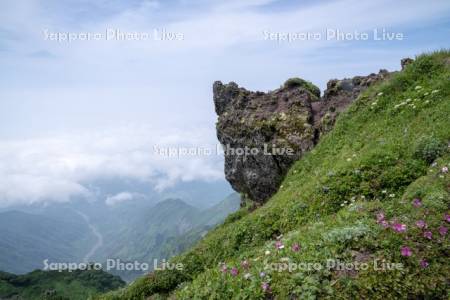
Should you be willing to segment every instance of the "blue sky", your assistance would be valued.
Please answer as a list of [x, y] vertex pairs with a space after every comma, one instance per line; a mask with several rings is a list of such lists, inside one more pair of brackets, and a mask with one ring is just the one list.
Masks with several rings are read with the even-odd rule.
[[[221, 157], [191, 157], [172, 159], [148, 155], [154, 145], [214, 145], [216, 141], [214, 127], [216, 117], [213, 108], [211, 87], [214, 80], [233, 81], [249, 89], [266, 91], [277, 88], [289, 77], [298, 76], [312, 81], [323, 89], [329, 79], [368, 74], [382, 69], [397, 70], [401, 58], [450, 46], [450, 1], [360, 1], [353, 0], [331, 1], [277, 1], [265, 0], [231, 1], [181, 0], [164, 1], [86, 0], [11, 0], [0, 3], [0, 158], [7, 163], [0, 165], [0, 195], [0, 201], [46, 201], [50, 199], [67, 199], [76, 194], [90, 192], [82, 183], [105, 175], [129, 177], [151, 182], [160, 188], [182, 181], [197, 180], [223, 180]], [[154, 29], [182, 34], [183, 40], [171, 41], [142, 40], [138, 41], [99, 40], [62, 42], [46, 40], [44, 32], [104, 33], [109, 27], [123, 32], [154, 33]], [[369, 33], [369, 40], [310, 40], [283, 42], [265, 39], [264, 33], [325, 33], [327, 29], [340, 31], [348, 34]], [[373, 29], [404, 34], [403, 40], [373, 41]], [[24, 191], [24, 181], [30, 188]]]

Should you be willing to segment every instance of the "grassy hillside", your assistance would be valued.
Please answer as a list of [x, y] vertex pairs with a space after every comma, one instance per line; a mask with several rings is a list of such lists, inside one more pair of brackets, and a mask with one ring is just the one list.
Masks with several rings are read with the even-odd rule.
[[[390, 80], [372, 87], [362, 94], [348, 110], [339, 117], [334, 130], [325, 136], [315, 148], [291, 168], [278, 193], [263, 206], [251, 212], [244, 208], [229, 217], [224, 224], [212, 231], [191, 250], [172, 260], [184, 264], [183, 271], [159, 271], [139, 280], [127, 288], [101, 297], [101, 299], [145, 299], [150, 295], [183, 299], [264, 299], [274, 297], [278, 299], [417, 299], [447, 299], [449, 294], [448, 281], [450, 275], [448, 229], [449, 225], [450, 184], [448, 143], [450, 139], [450, 51], [439, 52], [420, 56], [402, 72], [393, 75]], [[363, 270], [342, 270], [324, 267], [329, 259], [354, 265], [365, 263], [369, 266]], [[401, 264], [402, 268], [377, 270], [382, 261]], [[317, 264], [315, 268], [283, 269], [288, 264]]]
[[80, 300], [85, 300], [94, 295], [122, 287], [125, 283], [119, 278], [102, 271], [97, 271], [93, 270], [87, 271], [82, 271], [78, 270], [73, 272], [43, 271], [38, 270], [24, 275], [16, 275], [0, 272], [0, 299], [9, 299], [40, 300], [44, 299], [49, 300], [63, 300], [67, 299]]

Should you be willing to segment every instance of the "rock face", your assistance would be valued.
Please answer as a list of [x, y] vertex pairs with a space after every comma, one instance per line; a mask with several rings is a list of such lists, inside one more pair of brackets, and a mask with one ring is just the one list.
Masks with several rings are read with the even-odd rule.
[[314, 126], [318, 131], [318, 135], [319, 137], [333, 128], [337, 116], [349, 106], [359, 95], [363, 91], [373, 84], [388, 77], [390, 73], [386, 70], [381, 69], [378, 74], [373, 73], [367, 76], [356, 76], [350, 79], [345, 79], [339, 80], [335, 79], [328, 81], [327, 88], [324, 92], [324, 94], [320, 101], [314, 104], [315, 119]]
[[333, 126], [338, 114], [357, 98], [360, 93], [372, 84], [387, 77], [389, 73], [385, 70], [380, 70], [379, 74], [371, 74], [367, 76], [358, 76], [351, 79], [335, 80], [330, 80], [322, 98], [320, 98], [320, 90], [312, 84], [299, 78], [289, 79], [283, 87], [269, 93], [257, 92], [252, 92], [240, 87], [235, 83], [224, 84], [219, 81], [214, 83], [213, 88], [215, 110], [218, 115], [218, 120], [216, 126], [218, 139], [224, 148], [225, 160], [225, 176], [235, 190], [247, 198], [259, 203], [263, 203], [277, 191], [289, 167], [305, 153], [313, 148], [321, 135], [329, 131]]
[[[275, 193], [288, 168], [305, 152], [310, 150], [314, 145], [314, 129], [311, 124], [312, 116], [312, 110], [311, 103], [318, 98], [305, 87], [294, 87], [280, 89], [270, 93], [251, 92], [239, 87], [233, 82], [224, 85], [220, 82], [215, 82], [213, 87], [216, 112], [219, 116], [217, 124], [217, 133], [219, 141], [225, 148], [225, 176], [235, 190], [255, 201], [262, 202], [266, 200]], [[269, 155], [277, 150], [286, 152], [278, 155]]]
[[401, 61], [401, 70], [404, 70], [406, 66], [412, 63], [413, 61], [413, 59], [409, 58], [403, 58]]

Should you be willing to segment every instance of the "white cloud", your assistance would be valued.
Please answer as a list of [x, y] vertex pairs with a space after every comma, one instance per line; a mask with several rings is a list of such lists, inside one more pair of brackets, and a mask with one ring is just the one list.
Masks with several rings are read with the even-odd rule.
[[108, 196], [105, 201], [105, 202], [108, 206], [112, 206], [141, 197], [142, 197], [142, 195], [134, 193], [126, 192], [122, 192], [112, 196]]
[[70, 201], [71, 197], [78, 196], [89, 197], [90, 193], [87, 189], [80, 184], [73, 181], [51, 177], [44, 175], [16, 174], [9, 174], [0, 178], [0, 207], [4, 207], [19, 204], [32, 204], [40, 202], [44, 200], [48, 202], [65, 202]]
[[[195, 180], [208, 181], [222, 180], [223, 176], [222, 157], [214, 153], [210, 155], [196, 155], [168, 156], [154, 150], [158, 149], [199, 147], [203, 149], [216, 147], [214, 133], [200, 130], [192, 131], [185, 130], [155, 131], [149, 126], [128, 126], [113, 130], [67, 134], [60, 136], [0, 142], [0, 206], [52, 201], [67, 201], [76, 196], [87, 197], [91, 196], [90, 183], [98, 179], [118, 178], [142, 181], [161, 191], [181, 181], [191, 181]], [[116, 201], [115, 198], [108, 201], [112, 203]]]

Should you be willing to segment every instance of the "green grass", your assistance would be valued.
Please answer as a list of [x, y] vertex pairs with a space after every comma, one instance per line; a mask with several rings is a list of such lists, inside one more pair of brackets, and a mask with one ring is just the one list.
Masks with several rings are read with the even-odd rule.
[[0, 272], [0, 299], [12, 299], [39, 300], [43, 299], [50, 300], [63, 300], [67, 299], [76, 300], [85, 300], [98, 294], [117, 289], [124, 286], [125, 282], [118, 277], [114, 276], [102, 271], [96, 270], [83, 271], [77, 270], [72, 272], [64, 271], [60, 272], [56, 271], [45, 271], [38, 270], [22, 275], [16, 275]]
[[312, 83], [303, 79], [299, 78], [289, 78], [284, 84], [284, 88], [297, 88], [299, 87], [304, 88], [308, 91], [313, 95], [315, 100], [318, 100], [320, 97], [320, 89]]
[[[244, 209], [231, 216], [189, 251], [172, 260], [184, 264], [184, 271], [159, 271], [137, 281], [125, 289], [102, 296], [101, 299], [144, 299], [151, 295], [181, 299], [263, 299], [267, 297], [312, 299], [321, 298], [337, 299], [368, 298], [372, 299], [447, 298], [449, 292], [446, 280], [450, 274], [448, 264], [448, 236], [438, 238], [438, 226], [449, 227], [442, 217], [448, 212], [450, 175], [440, 170], [450, 162], [447, 145], [450, 140], [450, 51], [441, 51], [420, 56], [402, 72], [396, 74], [388, 81], [372, 87], [362, 94], [346, 112], [340, 115], [333, 130], [322, 138], [318, 145], [291, 168], [279, 190], [265, 205], [250, 213]], [[352, 272], [323, 269], [308, 271], [278, 272], [267, 268], [269, 264], [283, 260], [299, 263], [326, 263], [328, 258], [351, 263], [364, 261], [373, 266], [373, 261], [382, 260], [403, 264], [403, 270], [377, 271], [372, 268]], [[383, 211], [387, 220], [406, 223], [408, 230], [401, 234], [376, 223], [375, 214]], [[433, 234], [433, 240], [426, 239], [414, 223], [424, 218]], [[239, 276], [233, 276], [220, 270], [219, 263], [238, 268]], [[408, 246], [414, 252], [410, 258], [400, 255], [401, 246]], [[286, 246], [281, 250], [274, 249], [275, 238], [281, 235], [280, 241]], [[419, 209], [410, 204], [415, 197], [420, 197], [423, 204]], [[289, 249], [296, 242], [302, 247], [298, 253]], [[429, 264], [427, 268], [420, 267], [421, 259], [426, 259]], [[247, 271], [240, 264], [245, 260], [251, 263]], [[271, 291], [261, 289], [264, 282]], [[267, 273], [262, 279], [259, 275], [260, 271]]]

